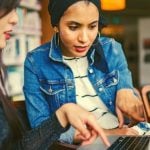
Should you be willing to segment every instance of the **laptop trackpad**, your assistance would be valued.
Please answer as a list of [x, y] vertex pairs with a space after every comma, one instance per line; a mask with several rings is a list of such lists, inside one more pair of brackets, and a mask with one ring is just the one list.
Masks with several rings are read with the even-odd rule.
[[[95, 142], [93, 144], [84, 146], [80, 146], [77, 150], [106, 150], [107, 148], [103, 143], [100, 138], [97, 138]], [[110, 136], [108, 137], [110, 144], [111, 142], [111, 144], [119, 138], [119, 136]]]

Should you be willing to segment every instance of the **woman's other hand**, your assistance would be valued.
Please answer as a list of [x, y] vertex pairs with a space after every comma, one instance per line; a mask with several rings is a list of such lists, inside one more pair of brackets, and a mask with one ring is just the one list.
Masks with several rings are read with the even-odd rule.
[[122, 89], [117, 92], [116, 101], [116, 112], [118, 117], [119, 123], [119, 127], [121, 128], [123, 126], [124, 122], [124, 116], [127, 116], [135, 125], [135, 121], [137, 123], [145, 120], [144, 117], [144, 107], [142, 102], [138, 97], [134, 95], [133, 91], [130, 89]]
[[80, 135], [84, 141], [88, 141], [86, 142], [84, 142], [83, 145], [92, 143], [94, 140], [96, 135], [101, 137], [101, 138], [106, 146], [110, 146], [110, 144], [103, 130], [104, 129], [101, 129], [97, 123], [96, 119], [93, 114], [87, 111], [76, 104], [72, 103], [68, 103], [66, 104], [65, 104], [56, 111], [56, 113], [57, 117], [60, 122], [60, 124], [64, 127], [65, 127], [69, 124], [68, 123], [72, 125], [75, 129], [79, 131]]

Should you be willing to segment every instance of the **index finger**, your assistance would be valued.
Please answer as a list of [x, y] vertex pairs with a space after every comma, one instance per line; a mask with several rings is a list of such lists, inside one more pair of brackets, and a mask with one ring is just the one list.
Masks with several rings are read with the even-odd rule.
[[77, 123], [72, 123], [72, 126], [78, 130], [82, 136], [86, 138], [86, 139], [90, 137], [90, 133], [88, 129], [86, 128], [86, 124], [81, 121], [82, 120], [77, 119], [75, 122]]
[[110, 146], [110, 142], [109, 142], [107, 137], [102, 128], [97, 124], [95, 120], [89, 120], [91, 119], [87, 120], [88, 121], [87, 124], [89, 126], [98, 133], [98, 134], [101, 138], [105, 145], [109, 147]]

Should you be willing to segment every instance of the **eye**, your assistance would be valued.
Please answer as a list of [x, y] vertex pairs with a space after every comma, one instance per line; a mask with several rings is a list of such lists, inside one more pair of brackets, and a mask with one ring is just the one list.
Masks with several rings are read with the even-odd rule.
[[72, 25], [68, 27], [70, 28], [69, 29], [73, 31], [75, 31], [78, 27], [79, 26]]
[[92, 30], [96, 28], [97, 28], [98, 25], [97, 24], [93, 24], [89, 26], [89, 29]]

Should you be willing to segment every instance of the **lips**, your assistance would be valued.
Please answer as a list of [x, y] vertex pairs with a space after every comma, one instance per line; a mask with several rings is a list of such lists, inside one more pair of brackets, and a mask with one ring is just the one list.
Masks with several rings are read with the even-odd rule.
[[11, 35], [10, 36], [11, 31], [8, 31], [4, 33], [5, 35], [5, 39], [8, 40], [10, 39]]
[[76, 51], [81, 53], [82, 52], [86, 51], [88, 47], [89, 46], [75, 46], [75, 49]]

